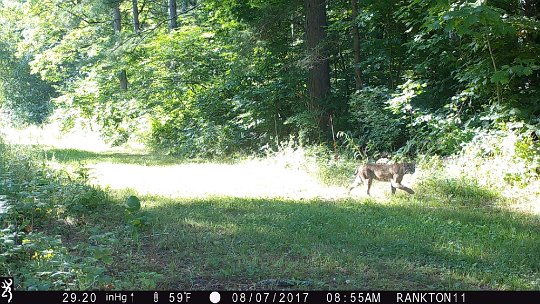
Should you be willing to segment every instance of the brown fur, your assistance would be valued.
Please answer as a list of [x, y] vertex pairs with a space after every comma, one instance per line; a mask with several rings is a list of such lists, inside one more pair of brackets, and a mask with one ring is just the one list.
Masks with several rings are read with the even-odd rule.
[[392, 194], [395, 194], [396, 188], [406, 191], [410, 194], [414, 194], [413, 190], [401, 184], [404, 174], [413, 174], [415, 171], [415, 163], [382, 164], [371, 164], [360, 165], [355, 173], [356, 178], [349, 189], [349, 195], [351, 190], [360, 184], [367, 180], [367, 194], [370, 195], [370, 190], [373, 179], [381, 181], [390, 181]]

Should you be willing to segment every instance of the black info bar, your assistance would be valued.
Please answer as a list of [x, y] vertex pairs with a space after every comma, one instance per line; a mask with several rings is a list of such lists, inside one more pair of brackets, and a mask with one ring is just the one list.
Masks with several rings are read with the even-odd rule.
[[431, 291], [279, 291], [274, 290], [270, 291], [15, 291], [1, 293], [0, 303], [27, 304], [33, 303], [56, 304], [72, 303], [116, 304], [189, 303], [222, 303], [226, 304], [259, 303], [476, 303], [480, 304], [499, 303], [540, 303], [540, 291], [445, 291], [441, 292]]

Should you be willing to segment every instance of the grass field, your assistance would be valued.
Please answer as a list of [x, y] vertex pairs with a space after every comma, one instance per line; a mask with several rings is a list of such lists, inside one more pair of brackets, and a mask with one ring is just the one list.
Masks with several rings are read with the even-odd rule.
[[[402, 192], [391, 198], [387, 183], [376, 183], [373, 197], [362, 196], [362, 190], [355, 190], [351, 196], [346, 195], [346, 185], [354, 168], [342, 167], [331, 186], [321, 180], [309, 162], [295, 161], [284, 162], [278, 158], [245, 160], [225, 163], [189, 162], [171, 157], [113, 151], [92, 151], [75, 148], [53, 148], [49, 146], [37, 153], [48, 158], [49, 165], [68, 171], [85, 171], [87, 182], [105, 189], [103, 193], [89, 198], [103, 200], [98, 209], [82, 214], [78, 219], [58, 218], [34, 226], [34, 235], [39, 231], [60, 237], [63, 258], [91, 256], [79, 270], [90, 274], [81, 278], [94, 278], [77, 285], [101, 289], [286, 289], [481, 290], [540, 290], [540, 218], [537, 214], [513, 211], [508, 205], [515, 203], [495, 191], [482, 187], [471, 181], [422, 172], [405, 180], [417, 193], [412, 196]], [[139, 196], [145, 223], [132, 229], [133, 220], [123, 206], [129, 195]], [[64, 285], [38, 285], [35, 280], [53, 280], [42, 270], [41, 276], [30, 273], [22, 287], [52, 288]], [[326, 171], [324, 181], [332, 177]]]
[[269, 279], [284, 279], [310, 288], [367, 289], [538, 289], [539, 241], [538, 219], [512, 216], [511, 214], [484, 209], [474, 210], [452, 206], [435, 206], [425, 201], [401, 197], [387, 202], [345, 200], [333, 202], [316, 200], [306, 201], [225, 198], [219, 197], [197, 200], [164, 199], [159, 197], [146, 197], [148, 209], [159, 221], [154, 228], [162, 234], [148, 242], [149, 253], [165, 271], [164, 288], [178, 288], [199, 282], [202, 288], [234, 288], [261, 287]]
[[[310, 179], [300, 170], [258, 165], [263, 174], [254, 174], [252, 162], [233, 164], [194, 164], [142, 155], [119, 156], [106, 153], [90, 153], [74, 150], [65, 152], [65, 162], [83, 161], [93, 165], [114, 166], [108, 173], [116, 175], [122, 187], [114, 187], [114, 178], [108, 180], [119, 200], [132, 194], [140, 196], [144, 210], [151, 215], [152, 223], [137, 239], [137, 262], [125, 263], [136, 268], [123, 271], [157, 271], [161, 276], [156, 282], [158, 288], [171, 289], [255, 288], [364, 289], [540, 289], [540, 220], [538, 216], [510, 211], [503, 207], [509, 202], [496, 193], [463, 180], [440, 178], [427, 178], [413, 185], [418, 194], [412, 196], [402, 193], [390, 198], [387, 183], [378, 183], [374, 197], [367, 198], [358, 193], [346, 197], [344, 188], [329, 187]], [[117, 175], [128, 168], [151, 171], [129, 171], [124, 177]], [[155, 182], [165, 187], [154, 187], [137, 181]], [[175, 170], [185, 177], [172, 182]], [[123, 190], [129, 184], [129, 180], [134, 183], [131, 189]], [[176, 187], [180, 191], [167, 191]]]

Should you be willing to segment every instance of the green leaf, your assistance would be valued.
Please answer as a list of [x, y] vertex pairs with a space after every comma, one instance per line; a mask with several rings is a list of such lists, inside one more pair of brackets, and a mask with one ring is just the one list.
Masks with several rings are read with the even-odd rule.
[[507, 73], [504, 71], [498, 71], [494, 73], [491, 78], [491, 82], [494, 83], [506, 84], [509, 82], [509, 78]]
[[523, 75], [528, 76], [530, 76], [532, 74], [532, 70], [531, 67], [524, 67], [523, 71]]
[[128, 211], [133, 212], [140, 210], [141, 206], [140, 201], [136, 196], [129, 196], [127, 199], [126, 203]]

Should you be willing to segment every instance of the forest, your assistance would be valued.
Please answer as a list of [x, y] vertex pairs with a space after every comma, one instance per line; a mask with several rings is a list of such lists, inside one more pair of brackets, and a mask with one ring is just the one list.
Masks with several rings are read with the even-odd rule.
[[[0, 0], [0, 131], [0, 276], [14, 277], [16, 290], [239, 289], [540, 290], [540, 3], [532, 0]], [[359, 189], [345, 195], [358, 164], [377, 162], [416, 162], [416, 172], [403, 180], [415, 190], [389, 195], [388, 183], [377, 183], [371, 197]], [[66, 145], [41, 141], [27, 142], [31, 129], [46, 137], [52, 124], [60, 134], [79, 134], [87, 149], [68, 139]], [[94, 134], [101, 144], [92, 145], [84, 136]]]

